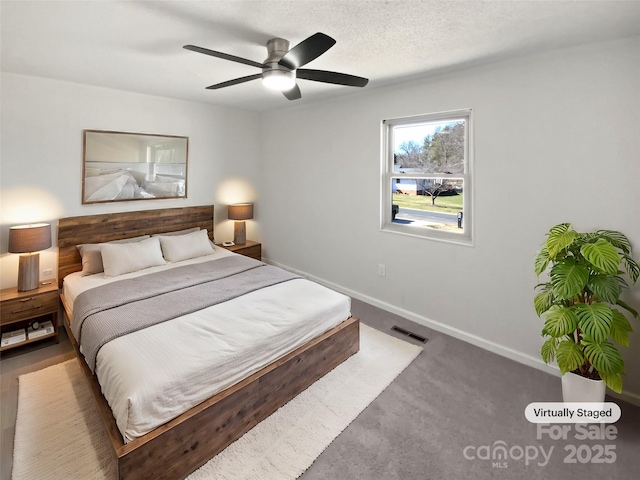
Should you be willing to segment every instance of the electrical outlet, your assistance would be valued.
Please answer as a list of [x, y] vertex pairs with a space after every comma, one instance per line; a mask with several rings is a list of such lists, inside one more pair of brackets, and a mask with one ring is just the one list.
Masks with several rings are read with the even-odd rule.
[[379, 276], [384, 277], [386, 276], [386, 268], [384, 264], [379, 264], [379, 266], [378, 270]]
[[53, 269], [51, 268], [46, 268], [48, 269], [44, 269], [42, 273], [44, 278], [47, 278], [53, 276]]

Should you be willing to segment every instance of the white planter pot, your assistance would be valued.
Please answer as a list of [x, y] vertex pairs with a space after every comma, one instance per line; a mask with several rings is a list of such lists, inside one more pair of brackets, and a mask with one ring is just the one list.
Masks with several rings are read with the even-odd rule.
[[606, 386], [602, 380], [592, 380], [570, 372], [562, 375], [562, 390], [564, 402], [604, 402], [605, 396]]

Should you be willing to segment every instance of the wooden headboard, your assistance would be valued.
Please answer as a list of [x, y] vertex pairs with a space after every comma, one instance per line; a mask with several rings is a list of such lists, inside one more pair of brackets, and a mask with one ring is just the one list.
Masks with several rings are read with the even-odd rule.
[[213, 205], [173, 208], [93, 215], [62, 218], [58, 220], [58, 283], [61, 288], [63, 278], [70, 273], [82, 270], [81, 258], [77, 248], [78, 244], [105, 242], [144, 235], [158, 234], [195, 227], [207, 229], [210, 240], [214, 239]]

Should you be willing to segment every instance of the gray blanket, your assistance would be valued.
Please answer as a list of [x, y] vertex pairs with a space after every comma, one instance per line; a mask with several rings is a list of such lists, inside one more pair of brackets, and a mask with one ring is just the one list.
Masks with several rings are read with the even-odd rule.
[[175, 268], [131, 279], [121, 280], [88, 290], [78, 295], [74, 304], [72, 327], [73, 333], [80, 346], [88, 367], [94, 372], [97, 353], [104, 344], [118, 337], [237, 297], [256, 290], [300, 277], [291, 273], [244, 256], [232, 256], [202, 263]]

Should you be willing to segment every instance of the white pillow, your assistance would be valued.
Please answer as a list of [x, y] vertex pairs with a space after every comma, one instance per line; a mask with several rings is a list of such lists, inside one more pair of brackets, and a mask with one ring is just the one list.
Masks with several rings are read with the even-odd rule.
[[[101, 244], [82, 244], [77, 246], [82, 259], [82, 270], [81, 275], [85, 276], [103, 272], [104, 270], [101, 253]], [[120, 244], [125, 243], [133, 243], [150, 238], [149, 234], [141, 236], [106, 242], [111, 244], [116, 243]]]
[[166, 263], [162, 256], [162, 252], [160, 247], [160, 243], [157, 237], [153, 237], [136, 243], [114, 244], [101, 244], [101, 251], [105, 277], [111, 277], [132, 272], [159, 265], [162, 265]]
[[159, 236], [161, 246], [164, 259], [171, 262], [175, 262], [192, 258], [213, 254], [214, 250], [209, 240], [206, 229], [203, 229], [189, 234], [174, 236]]

